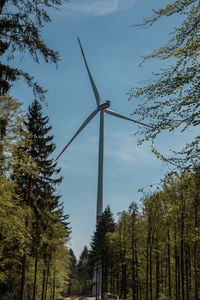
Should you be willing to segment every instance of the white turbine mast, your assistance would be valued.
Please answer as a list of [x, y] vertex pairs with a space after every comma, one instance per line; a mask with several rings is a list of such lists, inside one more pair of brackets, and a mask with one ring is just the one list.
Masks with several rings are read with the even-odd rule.
[[100, 99], [100, 97], [92, 76], [88, 66], [82, 46], [79, 37], [77, 37], [85, 64], [88, 74], [89, 78], [94, 94], [96, 101], [97, 106], [96, 108], [88, 117], [83, 123], [66, 145], [56, 159], [57, 160], [72, 142], [79, 134], [84, 128], [94, 117], [99, 111], [100, 113], [100, 117], [99, 140], [99, 146], [98, 169], [98, 176], [97, 199], [97, 223], [101, 220], [102, 216], [103, 204], [103, 160], [104, 140], [104, 113], [110, 114], [110, 115], [130, 121], [145, 126], [152, 127], [152, 126], [145, 124], [123, 115], [119, 113], [113, 111], [109, 109], [110, 105], [110, 101], [106, 101], [106, 102], [101, 104]]

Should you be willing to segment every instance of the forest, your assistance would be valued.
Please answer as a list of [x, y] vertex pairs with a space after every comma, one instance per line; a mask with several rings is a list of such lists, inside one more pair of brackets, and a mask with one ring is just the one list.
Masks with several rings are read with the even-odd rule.
[[102, 266], [102, 293], [109, 292], [112, 294], [119, 295], [121, 299], [131, 299], [136, 300], [143, 299], [147, 300], [158, 299], [199, 299], [200, 281], [200, 243], [199, 220], [200, 170], [198, 166], [194, 172], [167, 176], [162, 181], [162, 186], [154, 192], [143, 195], [140, 205], [134, 202], [130, 204], [129, 208], [119, 213], [117, 222], [115, 222], [109, 207], [106, 208], [93, 236], [91, 242], [91, 248], [89, 252], [85, 247], [77, 263], [74, 258], [71, 262], [71, 268], [73, 275], [70, 279], [70, 294], [77, 294], [81, 293], [86, 294], [90, 291], [92, 284], [92, 271], [94, 266], [101, 260]]
[[59, 202], [60, 196], [56, 191], [56, 185], [62, 182], [62, 177], [58, 175], [60, 171], [50, 157], [55, 147], [53, 141], [53, 137], [50, 133], [51, 127], [47, 116], [43, 116], [41, 106], [36, 99], [29, 108], [28, 115], [21, 111], [21, 104], [9, 96], [5, 95], [1, 97], [0, 109], [1, 107], [1, 146], [0, 151], [1, 161], [0, 168], [1, 172], [0, 177], [0, 222], [1, 226], [0, 237], [1, 241], [0, 252], [0, 287], [1, 299], [53, 299], [58, 299], [64, 293], [68, 277], [68, 269], [70, 258], [69, 252], [66, 244], [69, 238], [70, 230], [68, 219], [69, 215], [64, 215], [63, 210], [63, 205]]
[[[41, 36], [41, 29], [44, 23], [51, 21], [46, 8], [62, 5], [60, 0], [45, 1], [28, 1], [24, 0], [14, 1], [2, 0], [0, 4], [0, 54], [2, 58], [0, 62], [0, 299], [5, 300], [11, 299], [30, 300], [62, 299], [66, 293], [70, 256], [67, 244], [70, 237], [71, 228], [68, 220], [69, 216], [64, 214], [64, 208], [56, 187], [62, 182], [61, 169], [57, 167], [52, 155], [56, 147], [51, 133], [52, 127], [47, 116], [43, 114], [45, 92], [34, 77], [25, 71], [15, 67], [12, 62], [17, 54], [26, 52], [37, 63], [42, 59], [47, 63], [58, 63], [58, 53], [48, 48]], [[22, 77], [33, 92], [33, 101], [26, 112], [22, 103], [9, 94], [11, 86]]]
[[[143, 20], [141, 24], [133, 25], [144, 29], [149, 28], [165, 17], [177, 16], [181, 17], [181, 25], [175, 28], [166, 44], [143, 57], [141, 66], [150, 60], [156, 59], [162, 62], [170, 61], [169, 66], [158, 73], [153, 73], [151, 78], [132, 88], [127, 93], [130, 101], [134, 101], [135, 109], [132, 113], [141, 122], [146, 119], [151, 126], [138, 129], [139, 144], [151, 142], [151, 152], [170, 169], [154, 190], [151, 186], [147, 191], [141, 188], [142, 195], [139, 203], [133, 199], [132, 203], [115, 217], [108, 205], [105, 209], [101, 219], [97, 224], [91, 239], [89, 246], [85, 246], [78, 260], [69, 245], [73, 229], [70, 224], [70, 216], [64, 212], [63, 196], [58, 190], [63, 181], [62, 170], [54, 159], [55, 144], [50, 118], [43, 112], [46, 105], [46, 91], [34, 76], [14, 64], [15, 56], [27, 54], [37, 65], [42, 61], [46, 64], [52, 63], [57, 65], [60, 59], [58, 52], [49, 48], [42, 37], [42, 29], [46, 23], [51, 23], [49, 9], [53, 10], [62, 7], [64, 0], [0, 0], [0, 89], [0, 300], [56, 300], [76, 296], [91, 296], [94, 283], [94, 270], [102, 269], [102, 299], [105, 293], [118, 295], [121, 299], [144, 300], [200, 300], [200, 162], [199, 133], [180, 149], [172, 152], [172, 156], [166, 156], [157, 149], [156, 142], [160, 135], [175, 132], [183, 133], [189, 130], [197, 129], [200, 123], [199, 103], [200, 95], [199, 75], [200, 25], [200, 2], [196, 0], [174, 0], [157, 10], [153, 10], [152, 17]], [[13, 85], [21, 78], [32, 91], [33, 99], [27, 109], [10, 91]]]

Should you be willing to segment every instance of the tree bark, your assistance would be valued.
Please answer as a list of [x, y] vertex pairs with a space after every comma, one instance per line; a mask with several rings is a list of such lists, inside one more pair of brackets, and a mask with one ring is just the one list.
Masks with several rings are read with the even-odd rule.
[[22, 266], [21, 281], [20, 296], [19, 300], [20, 298], [20, 300], [24, 300], [24, 291], [25, 283], [26, 263], [26, 254], [24, 254], [22, 258]]
[[127, 267], [125, 263], [124, 268], [124, 299], [126, 299], [127, 287], [127, 276], [126, 271]]
[[181, 286], [182, 300], [186, 299], [185, 298], [185, 281], [184, 259], [184, 225], [185, 207], [185, 200], [182, 193], [181, 194], [181, 203], [182, 201], [181, 210], [181, 247], [180, 251], [181, 259]]
[[32, 300], [35, 300], [36, 298], [36, 293], [37, 279], [37, 271], [38, 259], [38, 255], [36, 251], [35, 262], [34, 278], [33, 291], [33, 295]]
[[132, 299], [135, 300], [136, 298], [136, 286], [135, 281], [136, 283], [135, 274], [136, 276], [135, 271], [135, 217], [133, 213], [132, 218], [132, 223], [131, 238], [131, 242], [132, 258]]
[[46, 272], [44, 268], [43, 273], [43, 278], [42, 291], [41, 300], [44, 300], [45, 294], [45, 283], [46, 279], [45, 281], [46, 277]]
[[48, 290], [48, 283], [50, 268], [49, 263], [50, 265], [50, 261], [49, 259], [47, 270], [46, 280], [45, 285], [45, 289], [44, 300], [48, 299], [47, 298]]
[[169, 227], [169, 223], [167, 224], [168, 226], [167, 234], [168, 236], [168, 291], [169, 299], [171, 299], [171, 256], [170, 241], [170, 234]]
[[148, 279], [149, 277], [149, 235], [148, 237], [149, 233], [147, 236], [146, 249], [146, 300], [148, 300], [149, 290], [148, 291], [149, 285]]
[[185, 262], [185, 271], [186, 287], [186, 299], [189, 300], [190, 300], [189, 297], [189, 274], [188, 276], [189, 270], [189, 258], [188, 243], [186, 246]]
[[194, 225], [195, 238], [194, 245], [194, 284], [195, 296], [195, 300], [198, 300], [198, 274], [197, 267], [198, 269], [197, 254], [197, 236], [198, 220], [198, 214], [199, 196], [199, 184], [198, 180], [199, 174], [196, 174], [197, 178], [195, 176], [195, 185], [194, 202], [194, 218], [195, 216]]
[[159, 262], [159, 254], [158, 243], [158, 239], [156, 236], [156, 242], [155, 240], [156, 246], [155, 244], [156, 250], [155, 248], [156, 252], [156, 300], [160, 299], [159, 298], [159, 293], [160, 291], [159, 292], [160, 288], [159, 290], [160, 285], [160, 281], [159, 276], [160, 276], [159, 267], [160, 269]]
[[55, 300], [55, 272], [54, 270], [53, 283], [53, 299], [51, 300]]
[[[26, 253], [24, 253], [22, 260], [22, 267], [21, 280], [20, 297], [19, 299], [22, 300], [24, 300], [24, 292], [26, 276]], [[30, 206], [30, 197], [31, 185], [31, 181], [29, 176], [27, 183], [28, 186], [27, 193], [25, 191], [24, 196], [26, 202], [27, 199], [27, 205]], [[28, 228], [29, 221], [28, 218], [28, 214], [26, 217], [25, 224], [26, 228]]]
[[153, 288], [152, 273], [152, 239], [153, 239], [151, 235], [150, 248], [149, 259], [150, 267], [149, 265], [150, 273], [150, 299], [153, 300]]

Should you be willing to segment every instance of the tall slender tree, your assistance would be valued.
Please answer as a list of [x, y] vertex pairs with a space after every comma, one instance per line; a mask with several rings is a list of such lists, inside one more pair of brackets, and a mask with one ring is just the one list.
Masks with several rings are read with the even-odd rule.
[[[53, 136], [48, 133], [52, 127], [48, 124], [49, 120], [47, 116], [42, 116], [42, 107], [36, 99], [29, 108], [28, 119], [25, 124], [30, 134], [31, 134], [32, 142], [31, 146], [28, 150], [38, 169], [38, 177], [31, 175], [26, 179], [24, 192], [29, 191], [26, 199], [28, 206], [30, 206], [33, 211], [33, 217], [31, 221], [27, 220], [26, 225], [31, 227], [32, 242], [31, 251], [35, 261], [34, 266], [33, 300], [36, 299], [37, 273], [38, 269], [38, 263], [39, 259], [43, 258], [45, 263], [44, 270], [45, 278], [45, 297], [47, 290], [50, 271], [50, 263], [53, 258], [53, 254], [56, 250], [56, 243], [59, 243], [59, 238], [64, 238], [63, 233], [67, 237], [69, 233], [68, 223], [67, 220], [68, 216], [64, 216], [62, 206], [59, 202], [60, 196], [56, 194], [56, 185], [62, 182], [62, 177], [57, 175], [60, 173], [60, 169], [56, 167], [56, 164], [50, 156], [55, 149], [55, 145], [53, 142]], [[26, 276], [25, 278], [26, 268], [26, 254], [24, 254], [22, 262], [21, 294], [20, 299], [24, 299]], [[65, 227], [65, 231], [59, 232], [59, 226], [61, 225]]]
[[90, 258], [93, 264], [93, 266], [100, 264], [102, 271], [102, 294], [107, 291], [108, 281], [108, 277], [109, 263], [111, 259], [109, 251], [109, 244], [108, 240], [107, 233], [112, 232], [115, 230], [115, 224], [112, 213], [109, 206], [107, 206], [102, 215], [102, 219], [98, 223], [96, 227], [96, 231], [95, 231], [93, 236], [92, 237], [91, 245]]

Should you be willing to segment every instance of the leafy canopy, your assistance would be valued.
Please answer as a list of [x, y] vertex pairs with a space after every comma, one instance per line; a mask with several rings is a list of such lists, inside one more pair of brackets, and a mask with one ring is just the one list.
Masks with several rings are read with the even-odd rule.
[[[142, 136], [140, 142], [147, 140], [154, 140], [162, 131], [173, 131], [179, 128], [182, 132], [197, 126], [200, 124], [200, 84], [199, 86], [200, 78], [199, 70], [200, 64], [199, 60], [200, 42], [200, 3], [196, 0], [175, 0], [158, 10], [154, 10], [151, 18], [144, 20], [142, 24], [138, 25], [144, 28], [150, 27], [161, 18], [176, 15], [183, 21], [180, 26], [174, 29], [168, 42], [160, 48], [155, 50], [149, 55], [143, 57], [143, 63], [150, 59], [157, 59], [170, 62], [172, 64], [168, 67], [160, 70], [158, 74], [153, 73], [151, 79], [143, 82], [143, 85], [133, 88], [128, 92], [129, 99], [138, 98], [139, 102], [133, 114], [139, 116], [141, 121], [146, 118], [152, 120], [153, 131], [151, 128], [140, 129]], [[198, 134], [193, 140], [171, 158], [171, 161], [177, 164], [184, 163], [189, 165], [199, 160], [200, 156], [199, 146], [200, 138]], [[153, 147], [153, 151], [160, 157], [165, 160], [163, 156], [159, 154], [157, 150]]]

